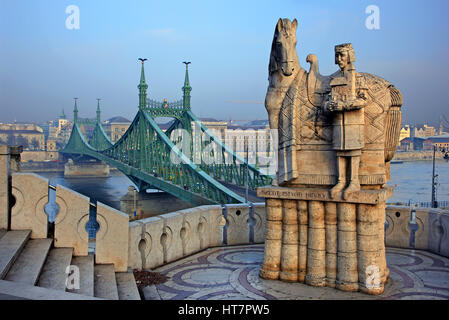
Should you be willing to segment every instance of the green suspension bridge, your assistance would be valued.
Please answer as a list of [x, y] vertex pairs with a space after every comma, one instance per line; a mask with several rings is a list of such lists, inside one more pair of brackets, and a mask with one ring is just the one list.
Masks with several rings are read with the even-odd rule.
[[[106, 134], [101, 124], [99, 99], [97, 107], [97, 115], [92, 135], [89, 140], [84, 136], [80, 128], [81, 122], [78, 118], [77, 100], [75, 97], [74, 116], [74, 125], [68, 142], [64, 149], [60, 151], [65, 157], [94, 158], [116, 168], [126, 175], [137, 187], [141, 191], [151, 188], [161, 190], [196, 205], [211, 204], [245, 203], [245, 199], [228, 188], [223, 183], [244, 187], [248, 185], [249, 190], [254, 190], [258, 187], [271, 184], [272, 178], [264, 174], [255, 166], [249, 164], [209, 131], [191, 111], [190, 100], [191, 87], [189, 81], [188, 66], [190, 62], [186, 62], [185, 80], [182, 89], [184, 98], [175, 102], [160, 102], [147, 98], [147, 85], [145, 80], [144, 59], [138, 59], [142, 62], [139, 88], [139, 106], [137, 114], [128, 129], [114, 145]], [[174, 118], [172, 125], [164, 133], [155, 120], [158, 116]], [[180, 130], [194, 138], [187, 139], [185, 135], [179, 135]], [[186, 149], [184, 141], [189, 141]], [[207, 159], [215, 159], [220, 161], [211, 161]], [[180, 142], [184, 143], [180, 149]]]

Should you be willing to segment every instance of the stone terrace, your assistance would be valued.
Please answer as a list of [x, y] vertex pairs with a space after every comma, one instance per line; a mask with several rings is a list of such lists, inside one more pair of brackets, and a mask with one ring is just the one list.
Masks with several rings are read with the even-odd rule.
[[449, 259], [425, 251], [394, 248], [387, 248], [387, 259], [390, 272], [390, 277], [386, 285], [384, 293], [378, 296], [367, 295], [359, 292], [344, 292], [326, 287], [318, 288], [299, 283], [288, 283], [261, 279], [258, 275], [262, 262], [264, 249], [263, 245], [252, 245], [248, 246], [238, 246], [223, 248], [212, 248], [198, 254], [164, 266], [154, 270], [169, 277], [165, 283], [149, 286], [143, 289], [146, 300], [205, 300], [209, 299], [218, 300], [236, 299], [241, 300], [294, 300], [299, 299], [303, 300], [354, 299], [362, 300], [371, 299], [389, 300], [406, 299], [449, 299]]

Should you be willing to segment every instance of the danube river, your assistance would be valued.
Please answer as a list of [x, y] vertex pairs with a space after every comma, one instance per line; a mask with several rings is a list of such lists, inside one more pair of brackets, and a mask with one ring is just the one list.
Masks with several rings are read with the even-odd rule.
[[[431, 196], [432, 166], [432, 161], [414, 161], [412, 162], [407, 162], [391, 164], [391, 182], [388, 184], [395, 187], [394, 197], [388, 200], [389, 203], [395, 203], [400, 202], [404, 203], [413, 202], [431, 202]], [[109, 178], [64, 178], [63, 173], [59, 172], [52, 173], [44, 172], [38, 174], [49, 179], [52, 185], [60, 184], [76, 191], [89, 197], [94, 201], [99, 201], [120, 210], [120, 198], [127, 193], [128, 186], [132, 184], [130, 180], [122, 174], [114, 170]], [[440, 160], [436, 162], [437, 186], [437, 199], [440, 201], [449, 200], [449, 162], [444, 160]]]

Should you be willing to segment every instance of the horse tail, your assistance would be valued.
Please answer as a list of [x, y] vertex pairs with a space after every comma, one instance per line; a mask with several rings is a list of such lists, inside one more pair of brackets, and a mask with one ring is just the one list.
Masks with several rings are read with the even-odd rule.
[[391, 99], [391, 105], [388, 111], [387, 116], [385, 127], [386, 128], [385, 137], [385, 161], [387, 162], [391, 161], [395, 153], [398, 146], [400, 134], [401, 127], [402, 115], [401, 107], [403, 103], [403, 98], [401, 92], [392, 85], [388, 87]]

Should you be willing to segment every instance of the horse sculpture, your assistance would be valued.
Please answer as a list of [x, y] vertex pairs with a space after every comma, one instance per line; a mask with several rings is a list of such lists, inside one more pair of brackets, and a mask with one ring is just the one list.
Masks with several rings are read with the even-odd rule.
[[[332, 146], [335, 129], [332, 123], [334, 116], [326, 108], [326, 102], [331, 96], [331, 82], [338, 72], [329, 76], [324, 76], [319, 73], [318, 58], [312, 54], [308, 55], [306, 60], [310, 65], [309, 72], [301, 68], [296, 51], [296, 31], [298, 24], [297, 20], [279, 19], [275, 29], [269, 63], [269, 84], [265, 101], [265, 106], [269, 115], [270, 129], [278, 129], [279, 145], [277, 182], [282, 186], [335, 185], [339, 178], [337, 158]], [[360, 157], [360, 170], [358, 174], [362, 186], [372, 185], [383, 186], [389, 179], [389, 163], [393, 156], [397, 146], [400, 132], [402, 97], [400, 91], [387, 81], [377, 76], [366, 73], [356, 73], [358, 81], [363, 82], [366, 87], [366, 105], [364, 109], [364, 145]]]

